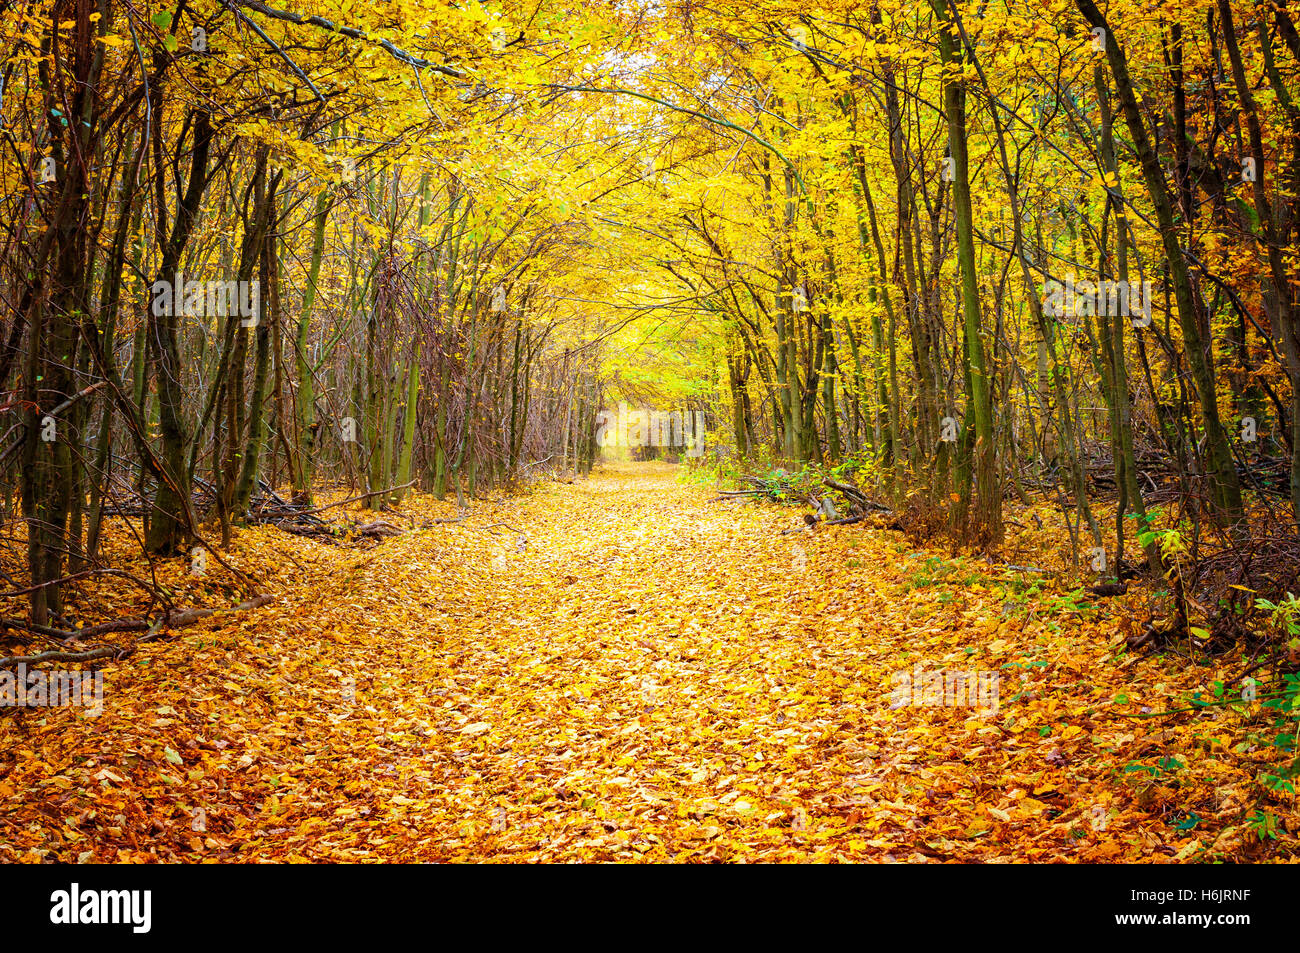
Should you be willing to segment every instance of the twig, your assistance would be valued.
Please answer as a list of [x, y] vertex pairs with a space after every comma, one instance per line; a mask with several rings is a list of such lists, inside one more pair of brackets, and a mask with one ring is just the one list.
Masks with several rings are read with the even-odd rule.
[[[108, 381], [102, 381], [90, 385], [68, 398], [41, 416], [57, 417], [57, 415], [81, 399], [97, 391], [106, 385]], [[25, 440], [25, 434], [0, 452], [0, 464], [4, 463], [10, 455], [22, 446]]]
[[373, 40], [367, 33], [359, 29], [336, 25], [325, 18], [313, 15], [305, 16], [286, 10], [275, 9], [255, 0], [233, 0], [239, 5], [258, 12], [271, 18], [300, 25], [310, 25], [351, 38], [371, 42], [376, 42], [392, 56], [418, 69], [427, 69], [457, 79], [465, 79], [465, 74], [452, 68], [414, 55], [398, 47], [386, 39]]
[[470, 527], [468, 528], [479, 530], [488, 530], [500, 526], [502, 526], [515, 532], [525, 536], [524, 531], [514, 527], [510, 524], [505, 522], [498, 522], [479, 527]]

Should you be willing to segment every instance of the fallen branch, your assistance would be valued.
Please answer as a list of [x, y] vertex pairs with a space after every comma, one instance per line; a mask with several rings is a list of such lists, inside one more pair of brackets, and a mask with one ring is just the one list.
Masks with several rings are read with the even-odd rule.
[[852, 501], [869, 510], [887, 513], [892, 512], [891, 508], [871, 500], [865, 496], [859, 488], [848, 484], [843, 484], [823, 477], [822, 481], [826, 486], [838, 491]]
[[36, 664], [46, 662], [56, 662], [65, 663], [84, 662], [102, 658], [120, 658], [130, 654], [131, 649], [113, 646], [103, 646], [80, 652], [50, 651], [28, 656], [20, 656], [0, 658], [0, 669], [10, 668], [21, 664]]
[[385, 495], [399, 489], [404, 489], [412, 486], [418, 481], [412, 480], [407, 483], [378, 491], [371, 491], [346, 499], [311, 509], [297, 511], [296, 515], [301, 516], [318, 514], [329, 509], [381, 495]]
[[710, 503], [729, 499], [733, 499], [766, 495], [767, 490], [738, 490], [720, 491], [718, 496], [712, 498], [706, 502]]
[[[205, 618], [224, 612], [246, 611], [266, 605], [274, 599], [272, 595], [259, 595], [234, 607], [194, 608], [167, 611], [151, 622], [146, 619], [126, 619], [89, 626], [75, 631], [62, 630], [11, 619], [0, 619], [0, 627], [21, 629], [59, 638], [67, 643], [94, 636], [112, 632], [143, 631], [147, 633], [139, 642], [151, 641], [169, 629], [184, 627]], [[0, 668], [21, 662], [46, 661], [84, 661], [95, 658], [112, 656], [122, 652], [130, 654], [131, 648], [106, 646], [81, 652], [47, 652], [37, 656], [0, 659]]]
[[357, 524], [354, 529], [360, 537], [379, 539], [402, 535], [403, 530], [382, 519], [365, 524]]
[[870, 514], [865, 513], [852, 516], [845, 517], [833, 520], [825, 521], [824, 525], [833, 526], [839, 526], [855, 524], [864, 521]]
[[183, 627], [205, 618], [224, 612], [246, 611], [263, 606], [272, 601], [274, 597], [270, 595], [259, 595], [234, 607], [202, 608], [193, 608], [167, 613], [152, 625], [158, 628], [158, 621], [162, 622], [161, 630]]

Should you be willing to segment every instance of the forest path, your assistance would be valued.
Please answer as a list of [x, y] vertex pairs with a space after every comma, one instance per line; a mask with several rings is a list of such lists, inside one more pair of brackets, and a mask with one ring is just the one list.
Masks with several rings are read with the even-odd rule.
[[[104, 714], [94, 719], [57, 710], [12, 738], [27, 755], [0, 788], [0, 807], [50, 787], [43, 813], [15, 843], [66, 859], [547, 860], [590, 859], [1101, 859], [1139, 852], [1174, 854], [1168, 825], [1127, 804], [1098, 748], [1133, 741], [1132, 724], [1090, 719], [1114, 694], [1091, 684], [1097, 669], [1111, 669], [1105, 637], [1050, 634], [1041, 622], [1006, 615], [986, 583], [931, 584], [939, 558], [915, 551], [897, 533], [858, 526], [781, 533], [801, 523], [799, 510], [736, 500], [710, 502], [713, 491], [676, 482], [674, 466], [625, 463], [570, 485], [548, 484], [525, 496], [473, 507], [466, 521], [416, 530], [366, 552], [295, 542], [299, 572], [275, 605], [187, 629], [109, 672]], [[999, 695], [965, 707], [896, 705], [890, 676], [918, 665], [1000, 675]]]

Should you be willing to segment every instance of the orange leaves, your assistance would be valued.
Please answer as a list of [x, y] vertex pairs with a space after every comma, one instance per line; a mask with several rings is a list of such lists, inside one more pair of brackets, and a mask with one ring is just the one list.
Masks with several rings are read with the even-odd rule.
[[[274, 567], [293, 556], [273, 604], [254, 613], [215, 617], [151, 648], [145, 662], [109, 668], [104, 714], [92, 720], [62, 709], [0, 715], [0, 819], [13, 837], [0, 847], [3, 860], [872, 860], [879, 861], [1196, 859], [1225, 830], [1215, 850], [1247, 842], [1229, 831], [1253, 796], [1252, 762], [1216, 737], [1196, 741], [1192, 722], [1146, 726], [1111, 715], [1137, 712], [1117, 696], [1164, 707], [1198, 676], [1145, 658], [1115, 665], [1105, 638], [1114, 621], [1027, 603], [1044, 617], [1031, 623], [1006, 612], [1003, 571], [902, 546], [894, 534], [858, 526], [781, 536], [789, 510], [739, 503], [707, 504], [708, 492], [675, 485], [672, 467], [623, 465], [582, 482], [472, 509], [464, 523], [432, 524], [455, 507], [412, 496], [402, 510], [425, 528], [363, 553], [260, 531], [239, 534], [232, 560]], [[997, 703], [962, 688], [962, 674], [996, 676]], [[1178, 783], [1127, 768], [1161, 759]], [[1177, 830], [1166, 820], [1196, 810], [1196, 830]], [[899, 692], [904, 671], [920, 691]]]

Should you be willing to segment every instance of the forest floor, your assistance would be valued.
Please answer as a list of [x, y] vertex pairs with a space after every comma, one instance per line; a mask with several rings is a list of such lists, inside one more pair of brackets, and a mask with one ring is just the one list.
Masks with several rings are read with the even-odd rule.
[[[573, 484], [541, 484], [522, 496], [473, 504], [464, 522], [432, 523], [456, 515], [455, 505], [414, 496], [400, 508], [418, 527], [366, 551], [297, 538], [268, 527], [239, 531], [230, 559], [276, 598], [267, 607], [212, 617], [106, 664], [103, 709], [0, 709], [0, 860], [51, 861], [566, 861], [570, 860], [1183, 861], [1295, 857], [1295, 801], [1263, 793], [1256, 780], [1272, 755], [1252, 738], [1251, 713], [1219, 708], [1154, 718], [1240, 666], [1127, 653], [1120, 641], [1144, 611], [1133, 596], [1089, 604], [1029, 574], [939, 549], [920, 549], [896, 532], [860, 525], [802, 531], [795, 509], [712, 498], [713, 490], [681, 483], [667, 464], [620, 464]], [[983, 691], [963, 706], [935, 704], [923, 676], [913, 697], [899, 695], [898, 672], [969, 672]], [[178, 565], [174, 582], [178, 605], [221, 602]], [[127, 614], [128, 591], [96, 591], [95, 620]], [[1258, 836], [1266, 816], [1276, 818], [1276, 839]]]

